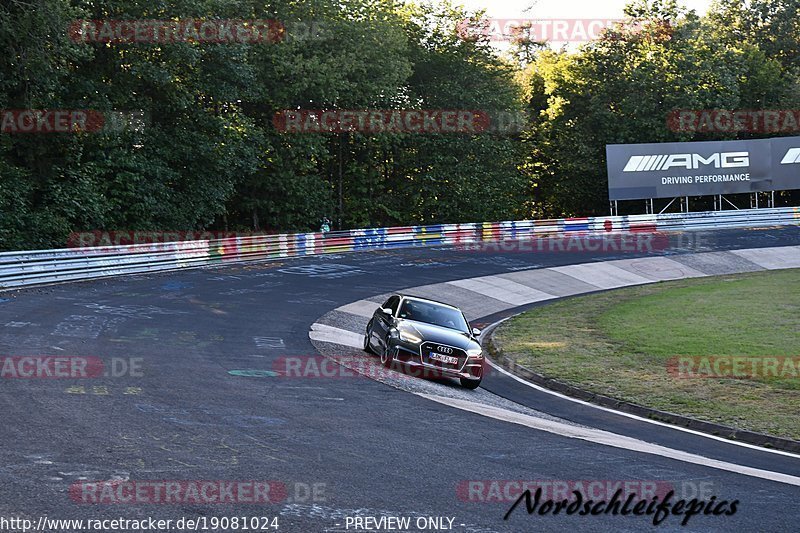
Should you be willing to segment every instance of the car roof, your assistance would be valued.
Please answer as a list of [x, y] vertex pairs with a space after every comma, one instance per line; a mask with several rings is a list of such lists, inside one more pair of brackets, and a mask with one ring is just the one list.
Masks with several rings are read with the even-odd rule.
[[404, 299], [418, 300], [423, 302], [432, 303], [438, 305], [456, 310], [460, 312], [460, 309], [456, 306], [442, 302], [426, 298], [398, 293], [396, 295]]

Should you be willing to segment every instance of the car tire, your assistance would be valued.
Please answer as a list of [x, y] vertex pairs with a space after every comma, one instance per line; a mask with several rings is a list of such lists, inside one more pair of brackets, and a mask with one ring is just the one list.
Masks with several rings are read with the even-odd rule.
[[480, 386], [482, 379], [472, 379], [460, 378], [460, 382], [463, 388], [472, 390], [476, 389]]
[[392, 368], [394, 364], [394, 357], [391, 352], [391, 350], [387, 344], [383, 350], [381, 356], [381, 363], [384, 367], [388, 368]]
[[372, 325], [372, 320], [370, 320], [366, 327], [366, 332], [364, 338], [364, 343], [363, 349], [366, 353], [371, 354], [375, 354], [375, 353], [370, 344], [371, 335], [372, 335], [371, 329]]

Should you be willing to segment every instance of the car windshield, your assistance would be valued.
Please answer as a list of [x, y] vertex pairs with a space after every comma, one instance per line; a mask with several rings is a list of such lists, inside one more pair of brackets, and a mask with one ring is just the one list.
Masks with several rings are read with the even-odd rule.
[[469, 332], [468, 325], [460, 311], [447, 307], [428, 302], [417, 300], [405, 300], [398, 315], [399, 318], [423, 322], [447, 328], [454, 329], [464, 332]]

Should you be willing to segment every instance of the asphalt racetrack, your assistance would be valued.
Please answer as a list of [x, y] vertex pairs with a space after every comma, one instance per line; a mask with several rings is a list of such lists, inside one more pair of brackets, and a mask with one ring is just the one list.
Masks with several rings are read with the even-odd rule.
[[[665, 531], [798, 531], [800, 459], [790, 455], [767, 453], [627, 419], [553, 398], [492, 374], [477, 391], [465, 391], [453, 384], [398, 378], [404, 385], [353, 375], [284, 376], [277, 372], [287, 357], [317, 357], [320, 353], [309, 338], [309, 327], [332, 309], [353, 301], [421, 285], [513, 271], [636, 256], [631, 253], [593, 255], [557, 251], [479, 252], [438, 247], [350, 253], [67, 284], [0, 294], [0, 356], [77, 356], [104, 361], [106, 375], [83, 379], [0, 378], [2, 425], [0, 456], [0, 517], [67, 519], [145, 519], [170, 520], [227, 517], [278, 517], [278, 532], [357, 531], [353, 517], [409, 517], [409, 529], [391, 528], [398, 522], [360, 531], [640, 531], [653, 529], [652, 516], [528, 515], [522, 504], [504, 521], [518, 480], [545, 481], [572, 488], [581, 483], [629, 483], [674, 490], [678, 497], [739, 501], [734, 516], [697, 515], [683, 528], [680, 516], [667, 516], [657, 529]], [[465, 401], [475, 398], [491, 407], [576, 428], [594, 428], [717, 460], [787, 476], [779, 481], [536, 429], [436, 402], [423, 396], [429, 385]], [[170, 481], [265, 482], [272, 489], [270, 502], [209, 503], [184, 497], [180, 502], [93, 500], [85, 488], [93, 482], [139, 483]], [[800, 227], [758, 230], [733, 230], [675, 235], [662, 255], [800, 244]]]

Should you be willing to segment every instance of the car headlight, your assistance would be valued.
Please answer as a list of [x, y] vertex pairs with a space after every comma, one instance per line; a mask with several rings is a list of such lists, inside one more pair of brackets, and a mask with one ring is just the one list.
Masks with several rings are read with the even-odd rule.
[[479, 348], [473, 348], [475, 349], [471, 349], [467, 350], [467, 354], [469, 357], [473, 357], [477, 358], [482, 357], [482, 350]]
[[402, 341], [414, 344], [418, 344], [422, 342], [421, 338], [405, 330], [399, 330], [399, 336]]

